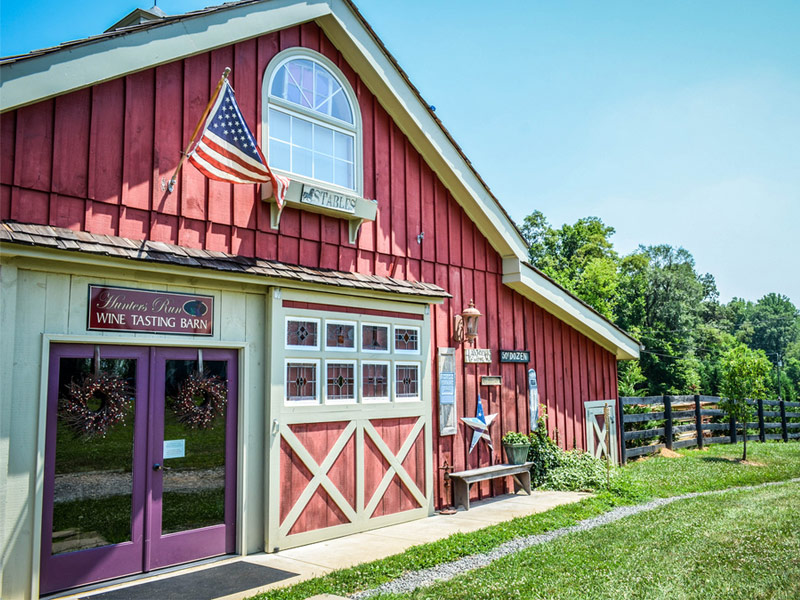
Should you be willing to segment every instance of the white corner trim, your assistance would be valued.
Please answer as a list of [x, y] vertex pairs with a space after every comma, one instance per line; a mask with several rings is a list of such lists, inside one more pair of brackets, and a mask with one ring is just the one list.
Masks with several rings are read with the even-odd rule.
[[639, 343], [578, 300], [565, 292], [554, 283], [527, 265], [513, 258], [503, 260], [503, 283], [524, 296], [614, 354], [618, 360], [639, 359], [640, 351]]

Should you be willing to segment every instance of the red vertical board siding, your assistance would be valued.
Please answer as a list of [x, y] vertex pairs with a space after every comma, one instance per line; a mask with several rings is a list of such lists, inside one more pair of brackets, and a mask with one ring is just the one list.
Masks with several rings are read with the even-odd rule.
[[117, 79], [98, 85], [93, 89], [92, 100], [92, 110], [89, 161], [88, 195], [90, 199], [111, 204], [119, 204], [122, 185], [122, 166], [124, 147], [123, 141], [125, 105], [125, 79]]
[[155, 71], [151, 69], [128, 76], [126, 80], [126, 87], [123, 166], [122, 195], [122, 205], [143, 210], [150, 210], [154, 139], [154, 115]]
[[52, 189], [53, 193], [86, 198], [88, 183], [88, 158], [91, 100], [91, 89], [84, 89], [55, 98], [55, 109], [53, 147], [53, 174]]
[[[153, 210], [160, 214], [178, 216], [181, 185], [181, 178], [177, 179], [174, 191], [170, 194], [166, 189], [165, 185], [172, 175], [179, 162], [183, 146], [182, 126], [183, 118], [182, 84], [183, 68], [182, 63], [178, 62], [157, 67], [155, 71], [154, 128], [153, 151], [153, 178], [152, 182], [153, 198]], [[173, 244], [178, 239], [176, 235]]]
[[29, 106], [23, 107], [17, 111], [15, 144], [15, 166], [14, 183], [18, 187], [42, 191], [49, 191], [51, 183], [53, 126], [53, 119], [54, 103], [51, 99]]
[[[183, 106], [182, 139], [184, 144], [188, 143], [210, 99], [210, 95], [209, 70], [210, 54], [202, 54], [184, 59], [183, 96]], [[180, 194], [181, 210], [181, 215], [187, 219], [205, 220], [207, 216], [207, 198], [208, 180], [195, 168], [187, 162], [180, 172], [181, 186]]]
[[11, 111], [6, 113], [0, 114], [0, 184], [11, 185], [14, 183], [14, 164], [16, 153], [15, 145], [16, 129], [16, 111]]
[[420, 178], [420, 156], [405, 138], [405, 169], [406, 191], [405, 197], [406, 215], [406, 256], [415, 259], [421, 258], [421, 244], [418, 237], [421, 231]]
[[[499, 441], [506, 430], [528, 431], [527, 368], [536, 369], [541, 401], [548, 413], [548, 430], [564, 447], [585, 446], [584, 401], [617, 397], [615, 356], [502, 284], [502, 259], [325, 34], [312, 22], [160, 66], [7, 113], [0, 117], [0, 143], [5, 151], [0, 153], [0, 217], [230, 252], [312, 266], [432, 282], [444, 287], [454, 297], [432, 307], [433, 427], [436, 506], [449, 503], [438, 467], [446, 461], [457, 469], [504, 460]], [[172, 194], [164, 189], [224, 67], [233, 66], [232, 82], [242, 111], [265, 151], [267, 132], [262, 129], [264, 72], [278, 51], [300, 45], [316, 50], [336, 64], [356, 94], [361, 122], [362, 196], [378, 201], [377, 221], [364, 223], [355, 245], [349, 244], [347, 221], [288, 208], [282, 214], [279, 232], [270, 228], [269, 204], [260, 199], [260, 187], [210, 182], [190, 165], [185, 165]], [[438, 347], [456, 347], [457, 417], [473, 415], [479, 391], [487, 413], [500, 415], [491, 430], [495, 453], [482, 442], [470, 455], [471, 431], [459, 421], [457, 436], [438, 436], [437, 353]], [[493, 349], [492, 365], [464, 365], [463, 348], [452, 340], [452, 320], [472, 299], [482, 314], [477, 347]], [[339, 523], [341, 517], [322, 491], [298, 521], [297, 528], [310, 528], [317, 516], [324, 525]], [[415, 503], [399, 482], [394, 481], [375, 514], [408, 509]], [[499, 364], [499, 349], [529, 349], [532, 358], [528, 365]], [[280, 464], [294, 470], [292, 486], [302, 486], [309, 480], [295, 456], [284, 447]], [[419, 442], [404, 463], [414, 478], [423, 477], [422, 451]], [[394, 447], [401, 443], [405, 424], [375, 423]], [[350, 448], [334, 475], [343, 487], [352, 475]], [[476, 497], [507, 490], [507, 481], [474, 485]], [[503, 387], [480, 387], [481, 374], [502, 374]], [[322, 445], [335, 443], [337, 425], [319, 430]], [[388, 465], [374, 457], [371, 478], [380, 480]]]

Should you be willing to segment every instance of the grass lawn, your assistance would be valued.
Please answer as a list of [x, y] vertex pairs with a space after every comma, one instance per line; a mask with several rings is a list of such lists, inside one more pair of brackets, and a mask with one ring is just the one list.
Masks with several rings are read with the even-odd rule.
[[[742, 450], [741, 445], [714, 445], [703, 451], [689, 450], [679, 452], [683, 457], [670, 459], [658, 457], [637, 461], [621, 469], [608, 492], [604, 492], [575, 504], [558, 507], [549, 511], [516, 519], [467, 534], [457, 534], [443, 540], [410, 548], [401, 554], [335, 572], [288, 587], [261, 594], [257, 598], [267, 600], [301, 600], [320, 593], [347, 595], [360, 590], [372, 588], [398, 577], [405, 572], [429, 567], [473, 554], [488, 551], [511, 539], [557, 529], [600, 514], [620, 505], [639, 503], [651, 498], [672, 496], [690, 492], [700, 492], [800, 477], [800, 444], [768, 443], [764, 444], [750, 443], [748, 449], [748, 464], [738, 463]], [[788, 519], [794, 518], [794, 531], [800, 529], [799, 497], [796, 493]], [[674, 505], [641, 515], [645, 521], [661, 511], [676, 510]], [[468, 598], [470, 594], [463, 593], [451, 583], [443, 587], [453, 587], [460, 595], [446, 596], [452, 598]], [[649, 542], [657, 549], [662, 543], [662, 538], [657, 537]], [[716, 503], [719, 497], [690, 501]], [[633, 519], [623, 519], [617, 526], [625, 528]], [[741, 498], [748, 498], [759, 492], [742, 492]], [[799, 560], [800, 553], [795, 545], [794, 559]], [[434, 597], [421, 592], [418, 598]], [[733, 594], [731, 598], [746, 597]], [[594, 597], [585, 594], [579, 598]], [[602, 567], [608, 572], [608, 564]]]
[[572, 534], [549, 543], [534, 547], [499, 560], [487, 567], [406, 595], [381, 595], [380, 599], [399, 598], [435, 600], [459, 599], [490, 600], [547, 598], [564, 600], [645, 598], [654, 600], [777, 599], [800, 598], [800, 483], [790, 483], [748, 491], [739, 491], [681, 501], [588, 531]]

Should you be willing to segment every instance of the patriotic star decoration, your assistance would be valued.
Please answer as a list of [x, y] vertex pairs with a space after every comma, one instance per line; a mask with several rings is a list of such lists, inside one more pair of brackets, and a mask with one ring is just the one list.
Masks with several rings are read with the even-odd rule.
[[482, 438], [488, 443], [490, 449], [493, 449], [491, 438], [488, 433], [488, 429], [498, 415], [494, 414], [485, 415], [484, 412], [480, 395], [478, 396], [476, 417], [462, 417], [461, 420], [467, 425], [473, 429], [473, 436], [469, 452], [471, 452]]

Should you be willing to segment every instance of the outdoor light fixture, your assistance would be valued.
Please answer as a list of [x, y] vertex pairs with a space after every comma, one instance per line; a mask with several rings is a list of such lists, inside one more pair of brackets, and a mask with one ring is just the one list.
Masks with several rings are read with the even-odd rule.
[[470, 300], [468, 308], [464, 309], [460, 315], [455, 315], [454, 320], [454, 339], [460, 343], [464, 341], [473, 342], [478, 336], [478, 328], [479, 318], [483, 315], [475, 308], [473, 300]]

